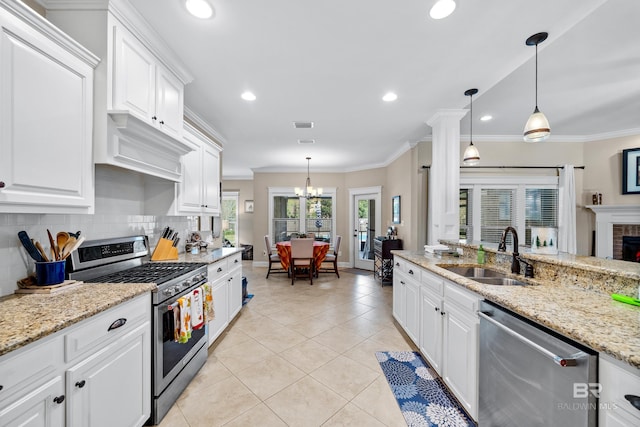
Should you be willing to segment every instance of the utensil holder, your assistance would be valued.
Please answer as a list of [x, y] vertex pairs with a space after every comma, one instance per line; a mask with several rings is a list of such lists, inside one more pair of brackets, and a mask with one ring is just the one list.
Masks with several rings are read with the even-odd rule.
[[173, 247], [173, 241], [165, 238], [161, 238], [158, 243], [152, 255], [151, 260], [155, 261], [166, 260], [174, 260], [178, 259], [178, 251], [176, 247]]
[[35, 267], [37, 284], [42, 286], [49, 285], [54, 285], [62, 283], [65, 281], [65, 274], [66, 260], [59, 260], [61, 261], [45, 262], [35, 262]]

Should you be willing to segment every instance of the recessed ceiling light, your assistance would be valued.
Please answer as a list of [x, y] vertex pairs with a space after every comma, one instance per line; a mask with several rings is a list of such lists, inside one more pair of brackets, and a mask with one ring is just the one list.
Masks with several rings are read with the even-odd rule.
[[249, 91], [244, 91], [246, 92], [242, 93], [241, 98], [247, 101], [252, 101], [256, 100], [256, 95]]
[[431, 7], [430, 14], [431, 18], [436, 19], [442, 19], [450, 15], [455, 10], [456, 4], [454, 0], [439, 0]]
[[484, 121], [488, 121], [492, 120], [493, 117], [490, 115], [485, 115], [479, 118], [481, 119], [479, 120]]
[[214, 16], [214, 12], [213, 7], [209, 4], [207, 0], [185, 0], [185, 6], [190, 13], [194, 16], [201, 19], [208, 19]]
[[385, 94], [382, 99], [386, 102], [391, 102], [397, 100], [398, 97], [397, 94], [396, 94], [392, 92], [389, 92]]

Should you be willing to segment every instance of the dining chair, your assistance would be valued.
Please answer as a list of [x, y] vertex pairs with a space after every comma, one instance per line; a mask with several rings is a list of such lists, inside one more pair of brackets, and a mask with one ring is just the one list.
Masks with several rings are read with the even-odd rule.
[[291, 285], [293, 285], [296, 278], [301, 277], [308, 277], [312, 286], [313, 282], [314, 268], [313, 247], [313, 239], [303, 238], [305, 239], [291, 239], [291, 252], [290, 273], [292, 280]]
[[[340, 276], [338, 270], [337, 261], [340, 248], [341, 240], [341, 236], [336, 236], [336, 239], [334, 247], [333, 253], [328, 253], [322, 263], [320, 269], [316, 273], [316, 277], [318, 277], [318, 273], [323, 272], [335, 273], [339, 279]], [[323, 263], [332, 263], [332, 268], [322, 268]]]
[[269, 258], [269, 265], [267, 274], [266, 278], [268, 278], [270, 273], [272, 273], [272, 265], [275, 264], [281, 267], [274, 270], [273, 273], [288, 273], [288, 270], [283, 269], [281, 266], [281, 260], [278, 254], [273, 254], [273, 252], [269, 235], [265, 235], [264, 239], [265, 241], [265, 246], [266, 252]]
[[315, 233], [313, 232], [306, 232], [306, 237], [310, 239], [315, 240]]

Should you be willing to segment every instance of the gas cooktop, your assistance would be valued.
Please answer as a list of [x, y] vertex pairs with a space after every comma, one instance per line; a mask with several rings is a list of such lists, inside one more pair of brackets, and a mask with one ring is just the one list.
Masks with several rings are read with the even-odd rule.
[[90, 283], [152, 283], [161, 284], [179, 277], [185, 274], [198, 269], [207, 264], [197, 263], [163, 262], [161, 263], [147, 263], [128, 269], [92, 278], [84, 281]]

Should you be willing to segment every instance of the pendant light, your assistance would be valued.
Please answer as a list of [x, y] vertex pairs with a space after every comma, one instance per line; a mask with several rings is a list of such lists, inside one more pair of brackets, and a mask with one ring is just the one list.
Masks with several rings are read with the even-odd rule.
[[320, 197], [322, 194], [322, 188], [314, 189], [311, 184], [309, 173], [309, 164], [312, 157], [305, 157], [308, 162], [308, 168], [307, 177], [305, 183], [305, 187], [303, 188], [296, 187], [295, 192], [296, 196], [300, 197], [304, 197], [308, 199], [311, 198]]
[[535, 107], [534, 111], [528, 120], [525, 126], [523, 136], [525, 142], [533, 143], [534, 142], [540, 142], [546, 140], [550, 134], [550, 128], [548, 120], [543, 113], [539, 111], [537, 99], [538, 91], [538, 44], [546, 40], [548, 36], [548, 32], [540, 32], [529, 37], [526, 41], [526, 46], [535, 46], [536, 50], [535, 59]]
[[478, 94], [478, 89], [475, 88], [466, 90], [464, 93], [465, 96], [470, 96], [470, 142], [469, 146], [465, 149], [463, 160], [463, 164], [469, 166], [474, 166], [479, 164], [480, 159], [479, 152], [473, 144], [472, 140], [473, 132], [473, 110], [472, 103], [473, 95]]

